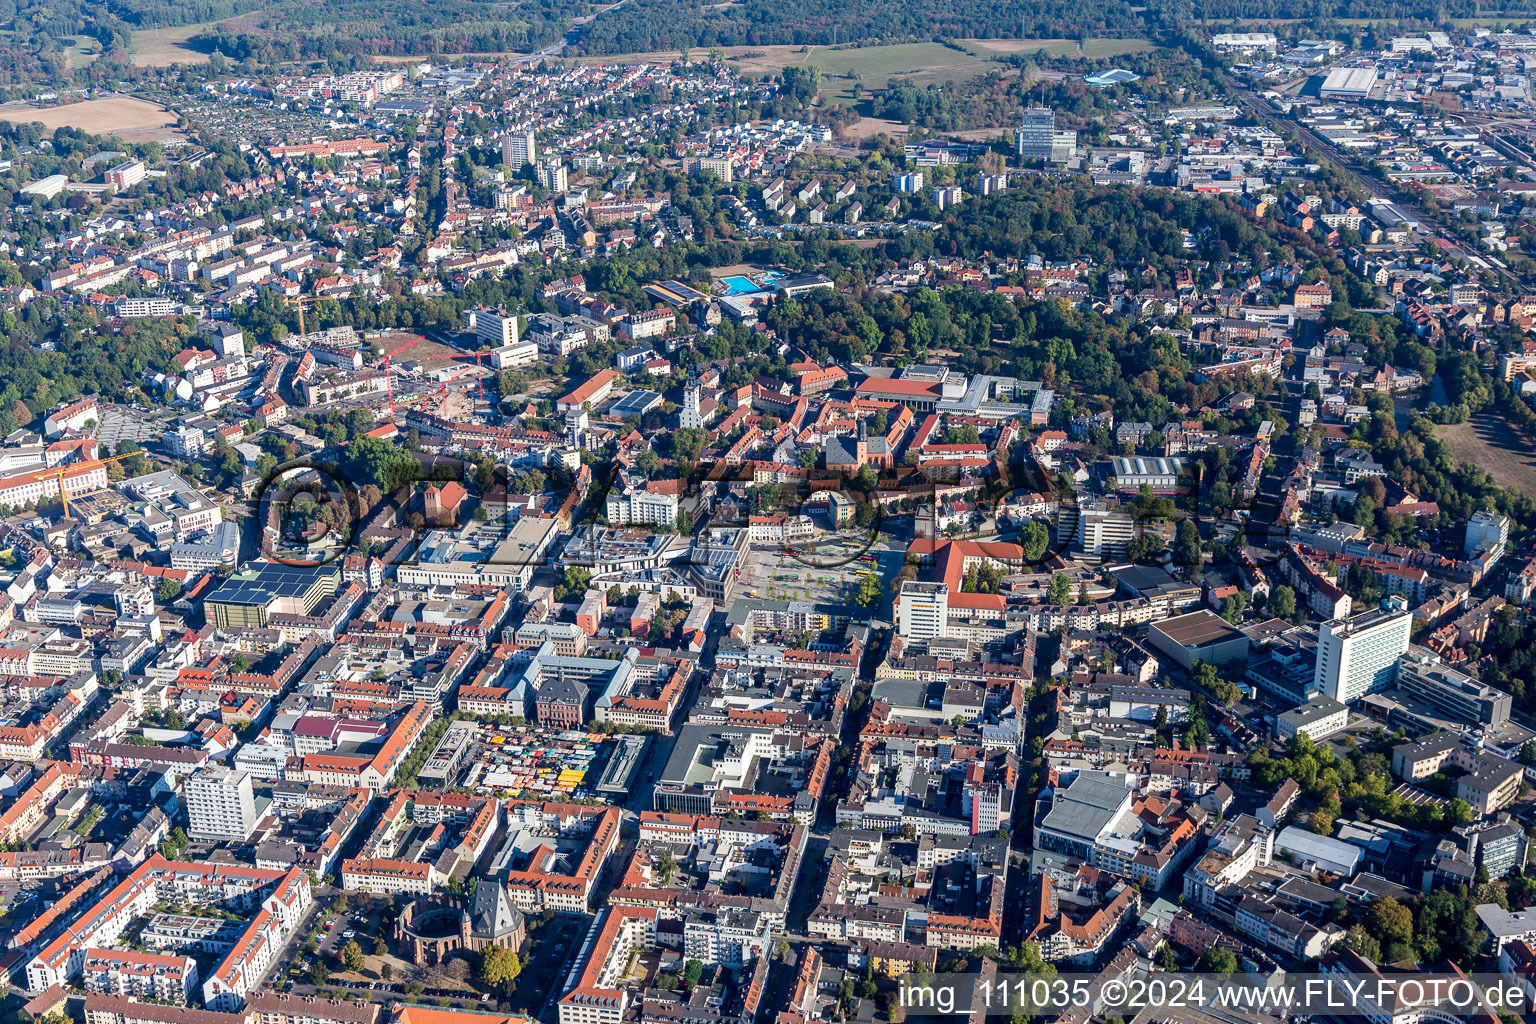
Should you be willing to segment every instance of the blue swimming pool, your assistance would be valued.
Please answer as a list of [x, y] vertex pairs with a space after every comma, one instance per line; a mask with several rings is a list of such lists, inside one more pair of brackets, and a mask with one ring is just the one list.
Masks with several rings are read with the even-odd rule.
[[756, 283], [746, 276], [732, 276], [723, 279], [727, 295], [739, 295], [755, 293], [761, 290]]
[[741, 275], [726, 277], [722, 279], [726, 287], [726, 294], [735, 296], [755, 293], [772, 290], [774, 283], [784, 278], [785, 274], [772, 270], [768, 270], [756, 274], [752, 277]]

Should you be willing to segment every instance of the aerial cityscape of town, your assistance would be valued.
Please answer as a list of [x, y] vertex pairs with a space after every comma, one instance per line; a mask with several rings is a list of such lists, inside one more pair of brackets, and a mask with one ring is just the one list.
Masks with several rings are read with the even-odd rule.
[[[1536, 82], [1536, 13], [1451, 4], [1081, 3], [574, 2], [149, 0], [18, 0], [0, 18], [0, 1018], [40, 1024], [893, 1024], [910, 1019], [1022, 1024], [1513, 1024], [1536, 1019]], [[1292, 992], [1302, 977], [1371, 982], [1342, 1003], [1237, 1002], [1232, 991]]]

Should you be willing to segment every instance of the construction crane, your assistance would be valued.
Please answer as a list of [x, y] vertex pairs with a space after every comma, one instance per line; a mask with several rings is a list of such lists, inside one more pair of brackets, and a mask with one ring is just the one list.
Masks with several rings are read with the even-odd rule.
[[[456, 361], [473, 355], [477, 369], [477, 407], [483, 407], [485, 403], [483, 394], [482, 351], [477, 351], [472, 353], [459, 352], [451, 355], [428, 356], [417, 361], [421, 363], [427, 363], [437, 361]], [[393, 406], [392, 391], [391, 392], [391, 407]], [[445, 383], [440, 391], [447, 388]]]
[[60, 495], [63, 503], [64, 517], [68, 519], [71, 515], [69, 508], [68, 495], [64, 482], [64, 474], [114, 462], [145, 454], [142, 452], [131, 452], [98, 459], [84, 460], [80, 462], [67, 464], [51, 470], [40, 471], [30, 474], [32, 480], [57, 479]]
[[388, 390], [390, 415], [394, 415], [394, 401], [392, 385], [391, 358], [426, 339], [421, 336], [417, 336], [410, 341], [385, 354], [383, 358], [387, 389]]
[[290, 297], [289, 301], [297, 308], [299, 321], [299, 335], [303, 337], [307, 332], [305, 325], [304, 308], [306, 304], [311, 304], [319, 300], [320, 296], [301, 296]]

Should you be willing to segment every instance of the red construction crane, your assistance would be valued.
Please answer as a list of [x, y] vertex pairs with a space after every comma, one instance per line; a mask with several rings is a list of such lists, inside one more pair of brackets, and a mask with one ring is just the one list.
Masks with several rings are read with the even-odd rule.
[[[482, 358], [483, 352], [477, 351], [472, 353], [458, 352], [451, 354], [428, 356], [418, 360], [418, 364], [437, 361], [454, 361], [465, 360], [468, 356], [473, 355], [477, 369], [477, 407], [485, 404], [483, 391]], [[387, 373], [389, 357], [416, 343], [413, 341], [390, 353], [385, 356]], [[438, 390], [438, 394], [446, 392], [446, 382]], [[391, 411], [393, 408], [392, 386], [390, 392]], [[417, 341], [423, 340], [418, 337]]]
[[389, 400], [390, 415], [393, 416], [394, 410], [394, 403], [392, 385], [391, 358], [425, 339], [420, 335], [383, 356]]

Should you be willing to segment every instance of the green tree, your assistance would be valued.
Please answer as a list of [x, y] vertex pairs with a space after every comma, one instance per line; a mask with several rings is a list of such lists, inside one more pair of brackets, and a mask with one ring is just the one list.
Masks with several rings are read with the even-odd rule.
[[361, 436], [348, 443], [342, 454], [343, 468], [349, 478], [359, 484], [372, 484], [385, 493], [393, 493], [410, 482], [420, 477], [422, 469], [420, 461], [408, 451], [380, 438]]
[[1020, 543], [1023, 549], [1025, 561], [1032, 564], [1037, 563], [1043, 558], [1050, 542], [1049, 531], [1045, 524], [1037, 520], [1031, 520], [1024, 525], [1020, 535]]
[[884, 586], [881, 580], [872, 576], [865, 576], [860, 579], [855, 595], [855, 600], [861, 607], [870, 608], [874, 607], [884, 596]]
[[1381, 946], [1377, 939], [1361, 924], [1355, 924], [1348, 929], [1344, 943], [1347, 948], [1374, 962], [1380, 962], [1381, 954]]
[[1054, 605], [1066, 605], [1072, 602], [1071, 578], [1064, 572], [1058, 572], [1052, 575], [1048, 589], [1047, 596], [1048, 602]]
[[1381, 942], [1383, 947], [1396, 943], [1410, 943], [1414, 933], [1414, 918], [1409, 909], [1391, 897], [1382, 897], [1373, 901], [1367, 909], [1365, 920], [1369, 932]]
[[356, 940], [351, 940], [342, 949], [342, 959], [347, 969], [352, 972], [361, 972], [366, 964], [364, 953]]
[[1296, 610], [1296, 595], [1294, 589], [1288, 585], [1282, 584], [1275, 587], [1271, 593], [1268, 602], [1268, 611], [1273, 616], [1288, 619], [1294, 615]]
[[1174, 560], [1177, 564], [1191, 569], [1198, 568], [1202, 563], [1201, 545], [1198, 530], [1192, 521], [1185, 519], [1178, 522], [1173, 549]]
[[705, 966], [700, 960], [691, 959], [686, 962], [683, 974], [683, 981], [690, 986], [697, 986], [702, 979]]
[[1235, 954], [1230, 950], [1223, 947], [1213, 947], [1205, 952], [1200, 959], [1197, 969], [1197, 973], [1207, 973], [1225, 975], [1229, 975], [1237, 971], [1239, 966]]
[[490, 945], [482, 954], [479, 970], [481, 980], [488, 985], [497, 986], [509, 992], [512, 985], [521, 972], [522, 964], [518, 954], [513, 950]]

